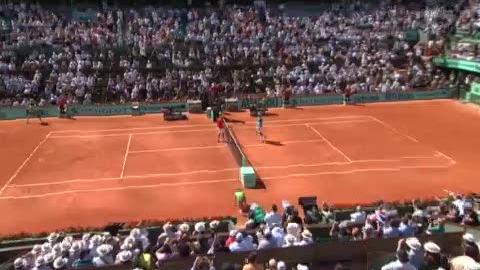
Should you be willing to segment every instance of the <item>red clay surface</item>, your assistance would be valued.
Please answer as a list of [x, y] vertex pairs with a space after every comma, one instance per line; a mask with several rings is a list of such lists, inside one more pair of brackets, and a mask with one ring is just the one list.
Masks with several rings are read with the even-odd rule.
[[[237, 215], [232, 192], [242, 186], [238, 178], [238, 168], [226, 145], [217, 143], [215, 125], [203, 115], [191, 115], [188, 121], [166, 123], [158, 114], [138, 117], [79, 118], [75, 120], [49, 119], [49, 126], [41, 126], [33, 121], [28, 125], [23, 121], [0, 121], [1, 163], [0, 178], [0, 235], [58, 230], [70, 227], [100, 226], [110, 222], [162, 219], [202, 218], [210, 216]], [[249, 159], [265, 185], [264, 189], [247, 190], [247, 200], [268, 206], [286, 199], [295, 203], [300, 196], [317, 196], [318, 200], [338, 204], [368, 203], [382, 199], [392, 201], [445, 195], [445, 191], [466, 192], [479, 191], [477, 150], [480, 146], [480, 116], [478, 109], [448, 100], [373, 104], [362, 106], [328, 106], [270, 110], [273, 114], [265, 118], [265, 133], [269, 142], [262, 145], [255, 133], [255, 120], [246, 113], [230, 114], [230, 118], [245, 122], [231, 125]]]

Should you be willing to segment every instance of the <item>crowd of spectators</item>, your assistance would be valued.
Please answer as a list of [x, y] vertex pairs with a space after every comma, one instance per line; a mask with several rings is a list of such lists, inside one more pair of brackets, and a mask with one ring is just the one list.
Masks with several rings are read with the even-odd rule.
[[[228, 96], [258, 93], [274, 96], [289, 88], [296, 94], [320, 94], [349, 92], [377, 92], [400, 91], [449, 85], [450, 78], [432, 66], [431, 57], [442, 52], [447, 33], [456, 22], [455, 12], [461, 7], [460, 1], [452, 11], [443, 7], [427, 8], [415, 4], [405, 5], [382, 1], [378, 4], [358, 2], [347, 5], [332, 4], [316, 16], [295, 17], [282, 10], [270, 8], [261, 13], [251, 7], [226, 7], [222, 9], [171, 9], [148, 7], [125, 10], [119, 9], [101, 9], [87, 22], [62, 13], [43, 8], [37, 4], [9, 3], [0, 5], [0, 105], [25, 105], [32, 101], [55, 104], [60, 95], [66, 96], [69, 103], [82, 104], [97, 102], [159, 101], [176, 99], [199, 98], [208, 93], [220, 93]], [[405, 33], [412, 30], [421, 37], [418, 42], [405, 37]]]
[[[185, 223], [176, 226], [169, 223], [163, 224], [163, 232], [153, 242], [147, 230], [138, 228], [132, 229], [127, 237], [109, 233], [95, 234], [84, 234], [80, 239], [74, 239], [70, 236], [62, 237], [56, 233], [50, 234], [44, 244], [34, 246], [30, 252], [15, 260], [14, 265], [15, 270], [32, 269], [50, 270], [55, 269], [73, 269], [89, 266], [100, 267], [110, 265], [127, 264], [140, 269], [161, 268], [163, 264], [170, 260], [197, 256], [192, 269], [213, 269], [214, 254], [221, 252], [254, 252], [249, 259], [247, 264], [255, 263], [256, 253], [266, 249], [313, 245], [318, 241], [308, 228], [313, 213], [305, 211], [303, 219], [297, 208], [284, 200], [282, 212], [274, 204], [267, 213], [260, 205], [253, 203], [249, 206], [248, 220], [242, 227], [235, 227], [232, 222], [228, 225], [229, 233], [218, 232], [220, 221], [200, 222], [193, 225]], [[473, 196], [451, 195], [448, 199], [429, 205], [416, 201], [412, 202], [412, 210], [401, 217], [396, 207], [390, 204], [381, 203], [376, 210], [367, 212], [359, 206], [350, 215], [350, 219], [338, 220], [332, 207], [325, 204], [321, 205], [318, 210], [319, 218], [314, 221], [318, 224], [323, 223], [332, 224], [329, 241], [359, 241], [376, 238], [400, 238], [396, 255], [398, 260], [387, 265], [383, 269], [459, 269], [479, 269], [480, 254], [475, 237], [469, 233], [464, 234], [464, 259], [449, 258], [447, 254], [443, 254], [439, 246], [432, 242], [421, 243], [416, 237], [423, 234], [437, 234], [445, 232], [445, 222], [449, 221], [473, 226], [478, 226], [478, 218], [475, 210], [476, 202]], [[269, 261], [270, 269], [287, 269], [285, 262], [273, 260]], [[466, 263], [477, 268], [450, 268], [450, 265]], [[300, 262], [296, 269], [308, 269], [309, 262]], [[262, 269], [247, 267], [243, 269]]]

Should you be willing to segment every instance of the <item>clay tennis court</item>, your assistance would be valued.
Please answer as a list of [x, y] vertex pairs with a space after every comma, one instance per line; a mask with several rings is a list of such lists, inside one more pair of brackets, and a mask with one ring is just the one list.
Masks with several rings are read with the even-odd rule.
[[[237, 215], [233, 194], [241, 186], [237, 165], [227, 145], [217, 143], [215, 124], [204, 115], [189, 115], [189, 121], [165, 122], [158, 114], [136, 117], [80, 117], [75, 120], [49, 119], [49, 126], [42, 126], [33, 121], [28, 125], [22, 120], [0, 122], [1, 161], [0, 180], [0, 234], [48, 231], [70, 227], [100, 226], [109, 222], [132, 221], [148, 219], [174, 219]], [[380, 199], [391, 201], [444, 196], [446, 191], [465, 192], [477, 191], [480, 187], [477, 152], [480, 147], [480, 115], [477, 108], [449, 100], [370, 104], [359, 106], [325, 106], [290, 109], [271, 109], [269, 116], [265, 118], [265, 132], [268, 142], [262, 145], [255, 134], [255, 120], [246, 113], [229, 113], [229, 118], [237, 121], [230, 124], [250, 161], [261, 179], [262, 188], [247, 190], [247, 201], [258, 202], [267, 207], [284, 199], [296, 202], [299, 196], [317, 196], [319, 202], [326, 201], [339, 205], [374, 202]]]

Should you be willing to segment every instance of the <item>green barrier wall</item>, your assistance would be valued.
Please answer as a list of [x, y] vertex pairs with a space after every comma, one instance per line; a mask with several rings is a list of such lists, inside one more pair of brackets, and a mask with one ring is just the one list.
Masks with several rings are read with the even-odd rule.
[[455, 69], [457, 69], [471, 72], [480, 73], [480, 62], [460, 59], [456, 59], [447, 57], [434, 57], [433, 60], [434, 65], [441, 67]]
[[456, 93], [454, 89], [437, 89], [439, 90], [427, 91], [405, 92], [372, 93], [365, 93], [357, 94], [353, 95], [351, 99], [353, 103], [361, 103], [384, 102], [397, 101], [420, 100], [445, 99], [454, 98]]
[[[377, 93], [363, 93], [353, 95], [351, 99], [353, 103], [361, 103], [384, 102], [395, 101], [418, 100], [443, 99], [454, 98], [456, 93], [455, 89], [437, 89], [439, 90], [427, 91], [399, 92]], [[79, 105], [69, 107], [73, 116], [98, 116], [121, 115], [132, 115], [131, 105], [89, 105], [87, 106]], [[294, 97], [291, 102], [297, 106], [340, 104], [344, 103], [342, 95], [318, 95], [316, 96], [304, 96]], [[161, 103], [159, 104], [140, 104], [140, 113], [160, 113], [165, 107], [170, 107], [177, 111], [187, 111], [187, 103]], [[0, 120], [15, 119], [26, 118], [26, 110], [22, 107], [0, 107]], [[58, 110], [55, 106], [42, 108], [43, 116], [48, 117], [53, 117], [58, 116]], [[268, 107], [278, 107], [282, 106], [282, 98], [268, 98], [264, 101]], [[240, 101], [242, 108], [246, 109], [253, 103], [259, 99], [244, 99]]]
[[[132, 114], [131, 105], [75, 105], [68, 108], [72, 116], [99, 116], [122, 115], [128, 115]], [[162, 103], [160, 104], [141, 104], [139, 108], [141, 113], [160, 113], [164, 108], [169, 107], [177, 111], [187, 111], [187, 103]], [[0, 107], [0, 120], [9, 120], [26, 118], [26, 109], [23, 107]], [[54, 106], [50, 106], [41, 109], [43, 117], [54, 117], [58, 116], [58, 108]]]

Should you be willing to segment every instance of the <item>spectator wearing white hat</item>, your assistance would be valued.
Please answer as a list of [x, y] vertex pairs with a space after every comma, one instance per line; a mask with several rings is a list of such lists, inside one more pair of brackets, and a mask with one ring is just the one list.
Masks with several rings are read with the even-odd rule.
[[301, 241], [297, 243], [297, 245], [302, 246], [304, 246], [314, 244], [313, 236], [311, 232], [309, 230], [305, 229], [304, 229], [301, 235], [302, 236], [302, 240]]
[[25, 258], [19, 258], [15, 259], [15, 260], [13, 264], [15, 270], [24, 270], [28, 269], [27, 266], [27, 262]]
[[464, 241], [462, 244], [464, 251], [464, 255], [468, 256], [475, 260], [476, 262], [480, 262], [480, 257], [478, 245], [476, 244], [476, 240], [474, 236], [470, 233], [466, 233], [461, 237]]
[[144, 250], [148, 248], [150, 244], [150, 243], [148, 239], [148, 232], [146, 231], [142, 231], [142, 230], [138, 228], [131, 229], [130, 236], [133, 237], [136, 243], [140, 243], [142, 247]]
[[117, 264], [127, 264], [132, 263], [133, 258], [133, 254], [131, 251], [127, 250], [122, 250], [124, 251], [120, 251], [117, 255], [114, 263]]
[[297, 264], [297, 270], [309, 270], [309, 269], [308, 265], [304, 264]]
[[410, 264], [414, 266], [418, 269], [419, 269], [423, 268], [425, 264], [424, 255], [424, 251], [422, 245], [418, 239], [414, 237], [410, 237], [405, 239], [403, 238], [398, 241], [398, 245], [397, 250], [404, 250], [407, 252]]
[[58, 258], [56, 258], [53, 263], [53, 268], [56, 270], [66, 270], [68, 266], [68, 259], [60, 257]]
[[36, 270], [51, 270], [51, 268], [45, 264], [45, 260], [44, 260], [43, 256], [39, 256], [41, 257], [37, 257], [37, 259], [35, 261], [34, 267], [31, 269]]
[[278, 225], [276, 224], [272, 225], [274, 226], [271, 230], [272, 235], [275, 240], [276, 246], [277, 247], [282, 247], [283, 243], [284, 243], [285, 233], [284, 229]]
[[425, 253], [425, 262], [427, 269], [437, 269], [441, 267], [445, 269], [449, 269], [447, 267], [448, 262], [446, 258], [446, 257], [441, 254], [441, 248], [436, 244], [430, 241], [431, 242], [426, 242], [423, 247], [424, 247]]
[[176, 235], [174, 230], [174, 226], [169, 222], [168, 222], [163, 225], [163, 231], [158, 237], [157, 241], [157, 245], [160, 246], [168, 239], [176, 239]]
[[43, 256], [44, 260], [44, 266], [49, 267], [47, 268], [52, 269], [53, 267], [53, 263], [55, 259], [55, 257], [54, 253], [48, 253]]
[[114, 248], [110, 245], [106, 244], [103, 244], [98, 247], [97, 248], [97, 256], [95, 256], [92, 260], [93, 265], [96, 267], [101, 267], [111, 265], [114, 263], [111, 253], [113, 249]]

